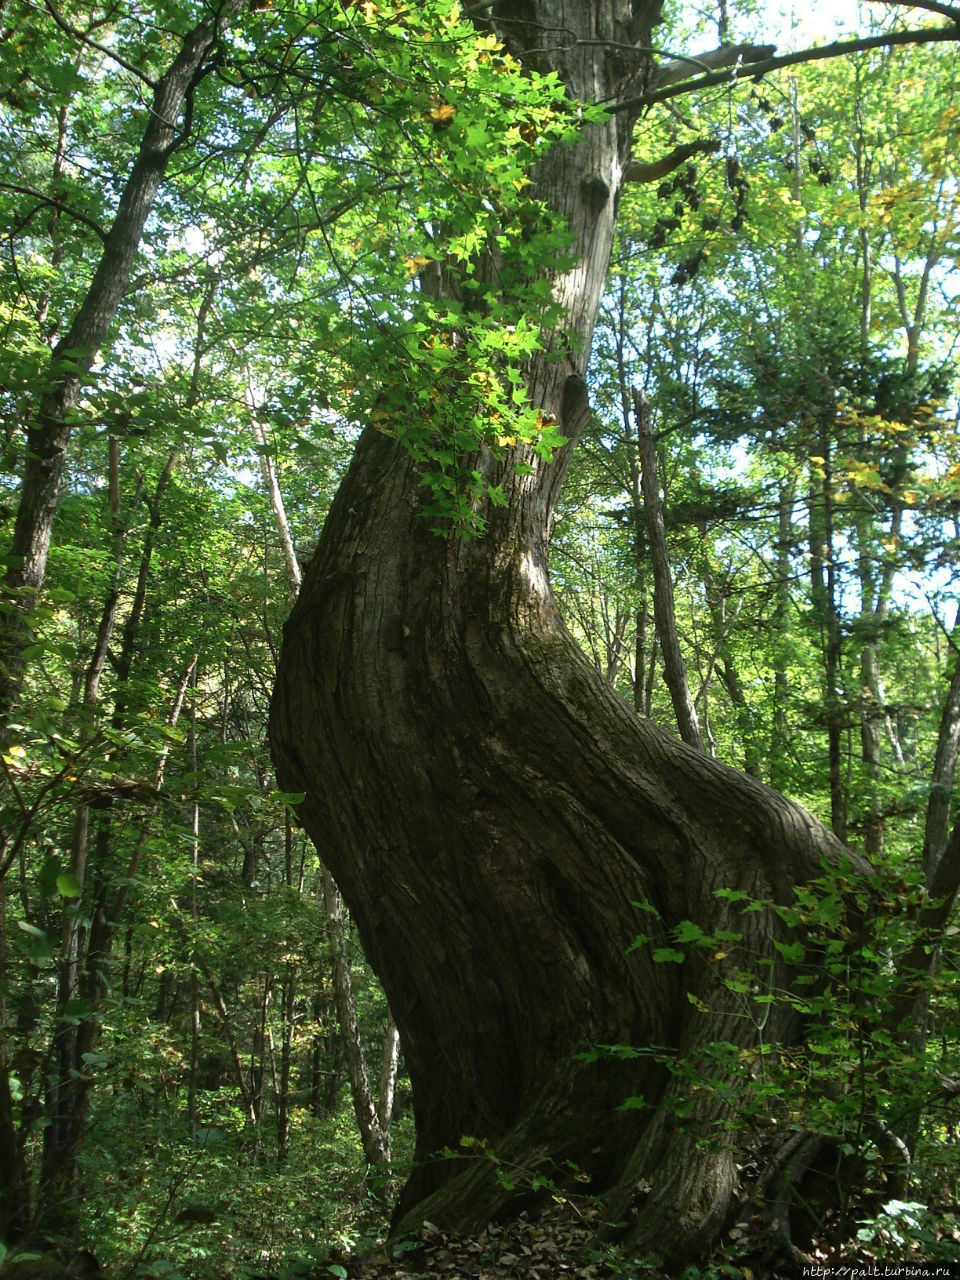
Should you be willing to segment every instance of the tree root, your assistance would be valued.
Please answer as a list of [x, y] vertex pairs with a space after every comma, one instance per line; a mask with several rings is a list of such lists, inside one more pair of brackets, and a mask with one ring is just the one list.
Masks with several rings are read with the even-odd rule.
[[[813, 1221], [819, 1222], [813, 1205], [803, 1193], [803, 1181], [817, 1172], [818, 1161], [829, 1151], [838, 1147], [837, 1140], [802, 1129], [789, 1137], [767, 1161], [740, 1215], [739, 1226], [742, 1232], [760, 1233], [760, 1257], [765, 1265], [785, 1265], [796, 1271], [811, 1267], [817, 1261], [797, 1245], [790, 1213], [801, 1207]], [[902, 1198], [907, 1192], [910, 1169], [910, 1152], [901, 1138], [877, 1120], [864, 1123], [863, 1132], [874, 1144], [882, 1157], [885, 1180], [883, 1194]]]

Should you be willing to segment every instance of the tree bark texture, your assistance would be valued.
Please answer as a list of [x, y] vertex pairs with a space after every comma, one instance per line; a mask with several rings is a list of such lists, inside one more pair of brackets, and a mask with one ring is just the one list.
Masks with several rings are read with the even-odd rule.
[[[772, 949], [773, 913], [737, 914], [714, 892], [725, 887], [786, 903], [793, 887], [845, 853], [832, 834], [784, 797], [644, 722], [614, 692], [567, 632], [554, 601], [547, 571], [549, 529], [569, 449], [548, 465], [520, 445], [511, 460], [471, 459], [506, 496], [480, 539], [438, 538], [419, 513], [423, 493], [416, 467], [395, 442], [369, 428], [362, 435], [286, 628], [270, 724], [280, 786], [305, 795], [299, 814], [342, 891], [396, 1018], [412, 1083], [418, 1134], [416, 1166], [401, 1196], [396, 1222], [400, 1231], [424, 1219], [465, 1230], [518, 1206], [519, 1193], [498, 1183], [491, 1161], [442, 1158], [466, 1136], [485, 1139], [515, 1174], [573, 1162], [636, 1223], [637, 1240], [671, 1258], [689, 1257], [712, 1242], [731, 1205], [736, 1154], [731, 1144], [699, 1151], [696, 1128], [677, 1126], [669, 1101], [686, 1087], [652, 1055], [585, 1062], [574, 1056], [598, 1044], [657, 1047], [691, 1062], [715, 1039], [752, 1044], [758, 1033], [721, 980], [744, 956], [658, 965], [648, 947], [628, 948], [650, 919], [635, 903], [654, 906], [667, 928], [685, 919], [743, 931], [745, 953], [771, 959], [770, 981], [786, 982]], [[585, 367], [613, 238], [616, 198], [630, 149], [630, 124], [624, 114], [586, 130], [575, 147], [553, 149], [533, 173], [536, 193], [564, 215], [577, 243], [578, 265], [552, 282], [580, 344], [563, 341], [525, 368], [530, 395], [574, 442], [588, 419]], [[640, 44], [649, 44], [660, 6], [616, 0], [542, 0], [493, 8], [511, 51], [531, 65], [555, 65], [574, 95], [591, 100], [621, 92], [640, 60], [576, 41], [622, 41], [629, 26]], [[774, 1010], [765, 1036], [789, 1035]], [[617, 1112], [626, 1097], [640, 1095], [648, 1106]], [[721, 1117], [703, 1102], [699, 1128]], [[534, 474], [517, 476], [511, 461], [529, 462]]]

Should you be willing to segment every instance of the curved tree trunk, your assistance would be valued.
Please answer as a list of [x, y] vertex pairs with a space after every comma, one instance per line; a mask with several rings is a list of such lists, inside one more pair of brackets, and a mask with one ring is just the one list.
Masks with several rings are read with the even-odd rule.
[[[697, 1149], [705, 1126], [722, 1117], [706, 1092], [680, 1128], [669, 1102], [684, 1086], [663, 1067], [660, 1054], [588, 1062], [573, 1057], [597, 1044], [654, 1047], [690, 1060], [716, 1039], [754, 1044], [758, 1030], [722, 982], [747, 954], [777, 961], [770, 942], [776, 927], [770, 912], [727, 918], [732, 909], [714, 892], [727, 887], [786, 902], [794, 885], [838, 859], [843, 846], [802, 809], [639, 719], [582, 654], [558, 615], [546, 570], [551, 514], [564, 472], [564, 451], [549, 466], [520, 446], [506, 463], [486, 457], [466, 463], [503, 487], [507, 505], [491, 510], [485, 536], [438, 539], [418, 512], [423, 493], [415, 465], [394, 442], [368, 427], [326, 523], [286, 630], [270, 729], [280, 786], [306, 795], [298, 812], [347, 901], [393, 1010], [415, 1093], [418, 1162], [401, 1197], [397, 1225], [423, 1220], [468, 1229], [522, 1196], [523, 1174], [571, 1160], [635, 1220], [637, 1239], [671, 1258], [691, 1257], [721, 1229], [731, 1202], [736, 1154], [731, 1148]], [[616, 196], [630, 151], [624, 118], [588, 128], [576, 148], [555, 148], [534, 175], [538, 194], [566, 216], [581, 257], [573, 272], [554, 280], [572, 326], [584, 339], [527, 365], [527, 388], [569, 438], [580, 434], [588, 413], [584, 369], [612, 242]], [[545, 0], [522, 8], [538, 24], [507, 29], [513, 52], [565, 30], [565, 51], [554, 58], [573, 92], [587, 99], [609, 95], [623, 87], [625, 66], [611, 52], [574, 46], [574, 37], [622, 41], [632, 15], [627, 0]], [[656, 907], [667, 927], [685, 919], [745, 931], [744, 954], [654, 964], [650, 947], [628, 948]], [[493, 1163], [441, 1158], [465, 1136], [488, 1140], [497, 1159], [519, 1171], [518, 1191], [494, 1177]], [[659, 5], [638, 5], [647, 45]], [[789, 1033], [773, 1008], [764, 1037]], [[645, 1097], [648, 1106], [617, 1111], [626, 1097]], [[511, 461], [529, 462], [533, 475], [517, 476]], [[764, 982], [785, 982], [775, 963]]]

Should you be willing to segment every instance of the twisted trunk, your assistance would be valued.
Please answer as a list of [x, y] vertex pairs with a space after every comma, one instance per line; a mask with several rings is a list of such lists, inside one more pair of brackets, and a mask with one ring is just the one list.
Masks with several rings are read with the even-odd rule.
[[[737, 915], [714, 892], [727, 886], [779, 902], [843, 848], [830, 833], [782, 796], [657, 730], [620, 701], [565, 629], [550, 590], [547, 561], [551, 514], [564, 475], [566, 448], [550, 466], [520, 445], [508, 459], [474, 458], [492, 485], [502, 484], [507, 506], [492, 509], [483, 539], [437, 538], [419, 514], [423, 492], [415, 465], [394, 442], [369, 428], [362, 435], [287, 626], [270, 724], [280, 786], [305, 794], [299, 815], [343, 892], [395, 1016], [411, 1078], [417, 1122], [417, 1162], [397, 1208], [398, 1229], [424, 1220], [464, 1230], [523, 1204], [524, 1175], [572, 1161], [634, 1226], [637, 1240], [673, 1259], [689, 1257], [712, 1243], [731, 1205], [736, 1154], [729, 1139], [699, 1151], [697, 1139], [724, 1116], [708, 1091], [682, 1098], [686, 1085], [664, 1067], [664, 1054], [694, 1061], [715, 1040], [752, 1045], [761, 1032], [723, 980], [747, 958], [775, 961], [773, 913]], [[565, 216], [580, 254], [576, 268], [552, 281], [580, 343], [563, 342], [525, 367], [530, 398], [575, 442], [588, 416], [584, 370], [613, 237], [616, 196], [630, 151], [623, 115], [585, 131], [576, 147], [550, 151], [534, 175], [537, 194]], [[572, 92], [591, 99], [618, 91], [626, 75], [613, 54], [575, 45], [575, 38], [621, 40], [632, 16], [626, 0], [545, 0], [522, 11], [538, 22], [506, 28], [512, 51], [542, 65], [553, 30], [568, 34], [556, 61]], [[683, 919], [746, 932], [741, 950], [707, 961], [690, 952], [683, 963], [655, 963], [650, 947], [628, 948], [650, 919], [638, 901], [658, 910], [665, 930]], [[443, 1158], [464, 1137], [486, 1139], [497, 1159], [518, 1174], [515, 1189], [505, 1186], [492, 1161]], [[634, 1058], [574, 1056], [598, 1044], [658, 1048]], [[784, 1010], [767, 1005], [766, 1040], [790, 1034]], [[636, 38], [647, 45], [658, 5], [637, 5], [646, 25]], [[787, 978], [773, 962], [761, 981], [782, 984]], [[685, 1126], [676, 1120], [677, 1101], [693, 1107]], [[625, 1098], [643, 1095], [645, 1105], [617, 1112]], [[530, 463], [534, 474], [517, 476], [516, 461]]]

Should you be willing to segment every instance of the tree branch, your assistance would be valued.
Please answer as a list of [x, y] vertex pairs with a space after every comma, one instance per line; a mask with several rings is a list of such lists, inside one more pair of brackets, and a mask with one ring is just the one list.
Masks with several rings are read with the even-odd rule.
[[720, 143], [713, 139], [699, 139], [676, 147], [669, 153], [658, 160], [650, 162], [631, 160], [624, 170], [623, 182], [647, 183], [656, 181], [668, 175], [696, 153], [715, 152], [720, 149]]
[[90, 36], [76, 28], [63, 17], [51, 0], [44, 0], [44, 4], [57, 26], [78, 41], [93, 48], [119, 65], [144, 83], [152, 89], [156, 89], [156, 83], [142, 70], [108, 47], [94, 40]]
[[612, 114], [628, 111], [636, 111], [682, 95], [729, 82], [743, 77], [758, 78], [785, 67], [829, 59], [880, 48], [948, 41], [960, 42], [960, 26], [914, 29], [820, 46], [713, 73], [653, 90], [646, 93], [610, 104], [607, 108]]
[[674, 55], [655, 69], [653, 75], [653, 87], [659, 89], [683, 80], [687, 65], [691, 64], [706, 72], [713, 72], [727, 68], [750, 65], [771, 59], [775, 55], [776, 45], [763, 45], [744, 44], [740, 45], [725, 45], [692, 57], [684, 55]]
[[86, 226], [95, 233], [102, 242], [106, 243], [107, 233], [94, 220], [55, 199], [31, 188], [11, 183], [0, 181], [0, 189], [28, 196]]
[[[939, 3], [935, 0], [910, 0], [910, 7], [920, 8], [944, 16], [960, 25], [960, 8], [943, 3]], [[881, 4], [898, 5], [901, 0], [880, 0]]]

